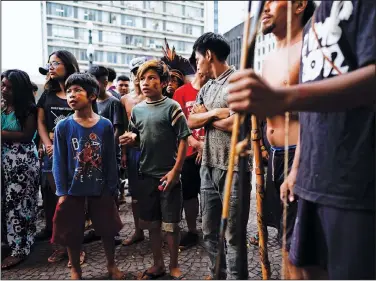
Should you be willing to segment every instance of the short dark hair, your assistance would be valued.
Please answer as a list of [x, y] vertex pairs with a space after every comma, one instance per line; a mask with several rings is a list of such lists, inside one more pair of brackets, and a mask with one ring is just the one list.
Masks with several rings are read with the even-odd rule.
[[108, 69], [106, 67], [99, 65], [92, 65], [87, 72], [88, 73], [94, 76], [97, 80], [101, 78], [102, 77], [107, 77], [108, 79], [109, 74]]
[[303, 14], [302, 21], [303, 26], [305, 26], [309, 20], [313, 15], [316, 8], [316, 5], [313, 0], [308, 0], [307, 3], [307, 5], [305, 9]]
[[39, 91], [38, 90], [38, 86], [33, 82], [31, 82], [33, 90], [33, 92]]
[[109, 82], [113, 82], [116, 78], [117, 74], [115, 70], [113, 68], [109, 67], [107, 67], [108, 73], [108, 80]]
[[88, 96], [90, 95], [94, 95], [98, 98], [99, 90], [99, 86], [97, 81], [95, 77], [92, 75], [88, 73], [75, 73], [71, 75], [70, 75], [67, 80], [65, 84], [65, 91], [67, 91], [71, 86], [76, 85], [81, 87], [87, 92]]
[[230, 46], [227, 40], [222, 36], [211, 32], [207, 32], [200, 36], [196, 41], [193, 46], [193, 51], [196, 52], [196, 51], [200, 53], [201, 55], [205, 55], [206, 51], [209, 50], [215, 54], [217, 58], [220, 62], [225, 62], [227, 58], [230, 53]]
[[117, 77], [117, 81], [130, 81], [130, 78], [128, 76], [124, 75], [121, 75]]

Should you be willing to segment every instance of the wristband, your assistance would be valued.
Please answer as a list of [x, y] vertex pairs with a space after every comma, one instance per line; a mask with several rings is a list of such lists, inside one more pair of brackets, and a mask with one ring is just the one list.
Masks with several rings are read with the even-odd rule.
[[266, 151], [266, 148], [263, 144], [261, 147], [261, 151]]

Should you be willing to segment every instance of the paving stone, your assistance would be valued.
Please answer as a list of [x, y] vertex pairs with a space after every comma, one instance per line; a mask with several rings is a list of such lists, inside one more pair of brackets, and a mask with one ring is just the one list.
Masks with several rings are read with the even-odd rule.
[[[66, 267], [67, 263], [67, 259], [61, 262], [54, 264], [47, 263], [47, 258], [52, 252], [50, 243], [49, 245], [48, 241], [35, 243], [33, 250], [29, 258], [23, 263], [13, 269], [1, 271], [1, 279], [50, 279], [61, 280], [70, 278], [70, 270]], [[153, 259], [150, 247], [149, 233], [145, 231], [145, 240], [137, 244], [126, 247], [122, 246], [116, 247], [115, 254], [116, 260], [118, 265], [121, 270], [130, 272], [137, 274], [150, 267], [153, 263]], [[203, 279], [209, 275], [209, 266], [210, 262], [206, 253], [203, 242], [201, 237], [198, 245], [179, 253], [179, 263], [183, 272], [186, 272], [186, 279]], [[86, 252], [86, 263], [82, 266], [83, 270], [83, 277], [86, 279], [107, 279], [106, 259], [101, 241], [97, 241], [92, 243], [84, 245], [83, 248]], [[271, 264], [272, 274], [271, 279], [280, 279], [281, 259], [281, 250], [279, 245], [275, 239], [277, 232], [274, 228], [268, 228], [269, 235], [268, 248], [269, 259]], [[258, 280], [262, 279], [261, 268], [259, 262], [259, 255], [257, 247], [250, 245], [248, 249], [248, 259], [249, 279]], [[126, 224], [120, 233], [123, 239], [130, 237], [133, 233], [133, 220], [131, 209], [130, 198], [127, 198], [127, 203], [122, 205], [120, 213], [122, 221]], [[256, 211], [256, 203], [254, 191], [252, 191], [251, 205], [249, 222], [247, 228], [247, 236], [251, 237], [257, 232]], [[162, 249], [167, 269], [168, 268], [169, 258], [167, 243]], [[43, 221], [39, 219], [37, 227], [39, 231], [44, 225]], [[184, 219], [180, 226], [186, 231], [188, 230]], [[198, 222], [199, 231], [201, 231], [201, 223]]]

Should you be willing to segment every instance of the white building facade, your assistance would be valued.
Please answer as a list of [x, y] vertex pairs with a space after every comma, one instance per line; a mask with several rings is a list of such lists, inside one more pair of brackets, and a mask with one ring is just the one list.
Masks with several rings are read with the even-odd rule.
[[47, 60], [50, 53], [56, 50], [63, 49], [67, 50], [74, 54], [79, 63], [81, 71], [86, 70], [89, 64], [87, 53], [89, 38], [88, 22], [92, 22], [92, 41], [94, 48], [93, 63], [112, 67], [120, 74], [129, 74], [129, 63], [134, 57], [143, 56], [151, 58], [160, 58], [162, 54], [162, 47], [165, 37], [171, 47], [175, 47], [177, 53], [188, 58], [191, 54], [193, 45], [196, 39], [204, 33], [206, 18], [206, 1], [41, 1], [42, 19], [43, 57]]

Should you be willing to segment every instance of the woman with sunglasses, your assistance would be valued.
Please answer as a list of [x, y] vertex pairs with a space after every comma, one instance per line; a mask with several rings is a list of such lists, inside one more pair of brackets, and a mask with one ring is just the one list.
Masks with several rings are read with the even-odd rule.
[[1, 134], [2, 144], [1, 151], [2, 169], [1, 173], [2, 193], [1, 203], [2, 223], [2, 241], [10, 248], [10, 255], [5, 258], [2, 262], [1, 269], [8, 269], [22, 262], [30, 253], [36, 231], [37, 198], [39, 178], [38, 176], [40, 167], [36, 152], [36, 147], [32, 140], [37, 128], [37, 112], [31, 82], [27, 72], [15, 69], [5, 71], [1, 75], [1, 87], [2, 97], [5, 101], [1, 113]]
[[[58, 50], [50, 54], [47, 66], [49, 76], [45, 85], [45, 91], [42, 95], [37, 104], [38, 110], [38, 131], [44, 147], [44, 153], [42, 167], [42, 171], [47, 180], [48, 186], [45, 191], [44, 202], [46, 225], [45, 229], [38, 233], [36, 238], [40, 240], [49, 239], [52, 235], [52, 222], [58, 198], [55, 194], [56, 187], [52, 172], [53, 139], [55, 127], [59, 121], [74, 113], [68, 104], [64, 87], [66, 79], [72, 74], [79, 71], [79, 67], [76, 59], [73, 54], [65, 50]], [[52, 255], [47, 260], [52, 263], [57, 262], [67, 257], [66, 249], [54, 244], [56, 248]], [[81, 262], [83, 263], [85, 253], [81, 252]]]

